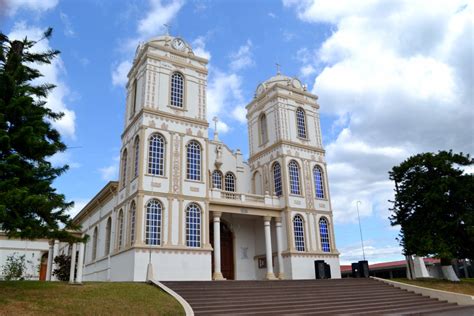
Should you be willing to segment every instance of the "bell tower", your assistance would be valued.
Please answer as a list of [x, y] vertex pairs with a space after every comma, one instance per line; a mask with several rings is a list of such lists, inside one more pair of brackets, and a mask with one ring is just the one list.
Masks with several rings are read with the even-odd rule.
[[[205, 247], [208, 243], [205, 224], [202, 227], [202, 240], [196, 241], [191, 246], [186, 244], [186, 220], [183, 215], [189, 207], [201, 213], [202, 223], [207, 215], [207, 204], [202, 201], [207, 194], [206, 157], [208, 138], [208, 124], [206, 117], [207, 59], [195, 55], [190, 45], [181, 38], [166, 35], [154, 38], [138, 46], [135, 55], [132, 67], [128, 75], [125, 121], [122, 140], [120, 176], [117, 210], [123, 210], [129, 220], [128, 230], [134, 229], [135, 239], [130, 241], [130, 246], [152, 245], [162, 247]], [[150, 208], [161, 214], [162, 231], [155, 232], [152, 239], [144, 226], [144, 220]]]

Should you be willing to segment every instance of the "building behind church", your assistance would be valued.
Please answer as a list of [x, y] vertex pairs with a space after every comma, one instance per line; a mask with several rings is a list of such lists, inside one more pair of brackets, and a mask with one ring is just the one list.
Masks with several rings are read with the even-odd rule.
[[335, 243], [332, 214], [324, 150], [322, 145], [318, 99], [297, 79], [278, 74], [257, 86], [254, 99], [246, 106], [248, 123], [249, 159], [245, 162], [240, 150], [233, 151], [214, 134], [213, 140], [208, 137], [209, 124], [206, 117], [207, 60], [196, 55], [183, 39], [166, 35], [151, 40], [138, 47], [128, 78], [125, 118], [123, 128], [119, 181], [108, 183], [82, 210], [74, 219], [90, 237], [84, 251], [84, 281], [145, 281], [149, 263], [154, 277], [159, 280], [204, 280], [235, 279], [240, 280], [283, 279], [310, 279], [315, 277], [314, 260], [323, 260], [328, 264], [333, 278], [340, 278], [339, 255]]

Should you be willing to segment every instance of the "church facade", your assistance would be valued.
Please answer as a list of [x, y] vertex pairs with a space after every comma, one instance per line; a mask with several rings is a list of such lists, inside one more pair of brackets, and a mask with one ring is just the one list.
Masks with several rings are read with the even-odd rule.
[[216, 132], [212, 140], [208, 136], [209, 124], [206, 117], [207, 60], [194, 54], [191, 47], [179, 37], [161, 36], [139, 46], [128, 76], [126, 110], [122, 142], [119, 181], [109, 182], [81, 211], [74, 219], [90, 237], [85, 247], [83, 277], [84, 281], [143, 281], [151, 275], [158, 280], [213, 280], [311, 279], [315, 277], [314, 260], [323, 260], [329, 265], [332, 278], [340, 278], [339, 254], [335, 244], [332, 211], [316, 96], [308, 92], [298, 79], [278, 74], [257, 86], [255, 96], [247, 106], [249, 158], [246, 162], [240, 150], [232, 150], [219, 140]]

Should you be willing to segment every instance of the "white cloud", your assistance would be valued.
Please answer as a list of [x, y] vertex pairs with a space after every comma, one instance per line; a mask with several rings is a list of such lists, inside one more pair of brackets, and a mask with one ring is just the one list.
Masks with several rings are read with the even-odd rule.
[[108, 181], [117, 180], [118, 178], [118, 174], [120, 162], [120, 155], [118, 155], [113, 158], [113, 162], [109, 165], [102, 168], [99, 168], [98, 170], [103, 180]]
[[[63, 80], [61, 76], [65, 74], [65, 68], [60, 55], [53, 60], [51, 64], [35, 64], [34, 68], [38, 69], [44, 76], [35, 81], [36, 84], [41, 83], [51, 83], [57, 86], [55, 87], [46, 98], [46, 106], [56, 112], [63, 112], [64, 116], [59, 120], [53, 122], [53, 126], [63, 135], [75, 139], [75, 112], [67, 107], [65, 99], [70, 95], [69, 88]], [[44, 30], [33, 26], [29, 26], [24, 22], [19, 22], [14, 25], [13, 29], [8, 35], [9, 39], [22, 39], [26, 36], [32, 40], [39, 40], [43, 35]], [[36, 44], [32, 50], [36, 52], [43, 52], [51, 49], [48, 39], [44, 39]]]
[[[375, 240], [368, 240], [364, 242], [364, 247], [365, 257], [369, 262], [371, 264], [390, 261], [401, 260], [402, 256], [402, 248], [399, 246], [387, 245], [379, 246], [375, 246], [381, 242]], [[363, 260], [363, 256], [362, 247], [360, 243], [355, 243], [339, 249], [337, 249], [341, 252], [340, 258], [341, 264], [346, 265], [362, 260]]]
[[60, 18], [64, 26], [64, 30], [63, 31], [65, 35], [69, 37], [73, 37], [75, 36], [75, 32], [72, 26], [72, 24], [70, 20], [68, 15], [62, 12], [60, 12]]
[[272, 18], [276, 18], [277, 16], [275, 13], [271, 12], [270, 13], [269, 11], [268, 16]]
[[284, 1], [284, 5], [294, 7], [301, 20], [313, 23], [330, 23], [334, 30], [315, 53], [309, 49], [301, 49], [298, 56], [305, 66], [310, 65], [316, 69], [323, 69], [314, 80], [313, 93], [318, 95], [322, 113], [337, 117], [332, 127], [338, 136], [326, 145], [329, 174], [335, 218], [338, 222], [356, 220], [355, 200], [363, 200], [365, 208], [362, 217], [375, 215], [388, 218], [390, 204], [386, 201], [393, 198], [393, 184], [388, 179], [388, 171], [409, 156], [420, 152], [450, 149], [471, 153], [474, 149], [473, 81], [472, 4], [465, 1], [397, 1], [393, 2], [355, 1], [316, 1]]
[[74, 161], [71, 153], [68, 150], [64, 152], [59, 152], [50, 157], [48, 160], [53, 166], [57, 167], [61, 167], [66, 164], [71, 168], [76, 169], [74, 168], [78, 168], [82, 165], [81, 164]]
[[247, 111], [245, 108], [245, 106], [238, 106], [234, 108], [232, 112], [233, 117], [241, 123], [243, 124], [247, 123], [247, 119], [246, 117]]
[[241, 77], [234, 73], [227, 73], [216, 70], [212, 70], [212, 76], [208, 86], [207, 95], [207, 112], [209, 120], [216, 116], [224, 115], [227, 113], [231, 113], [233, 108], [240, 106], [244, 102], [243, 100], [241, 86]]
[[123, 61], [120, 63], [113, 69], [112, 74], [112, 84], [115, 86], [123, 86], [127, 83], [128, 79], [127, 75], [130, 70], [133, 64], [129, 61]]
[[162, 34], [165, 29], [164, 24], [169, 24], [178, 13], [185, 1], [180, 0], [173, 0], [165, 4], [160, 0], [149, 0], [149, 7], [146, 11], [146, 15], [138, 21], [137, 26], [136, 36], [123, 41], [123, 47], [121, 47], [125, 54], [125, 58], [119, 62], [117, 62], [112, 71], [112, 83], [116, 86], [122, 86], [126, 84], [127, 80], [126, 75], [130, 69], [131, 65], [130, 61], [133, 57], [133, 52], [137, 49], [138, 44], [147, 40], [152, 37]]
[[48, 10], [52, 9], [57, 6], [59, 0], [2, 0], [0, 3], [0, 15], [6, 14], [12, 16], [16, 14], [20, 10], [27, 10], [34, 11], [38, 13], [41, 13]]
[[76, 216], [88, 203], [91, 200], [89, 199], [82, 199], [78, 198], [73, 200], [74, 201], [74, 205], [68, 212], [72, 218], [73, 217]]
[[314, 66], [309, 64], [310, 65], [305, 65], [300, 68], [300, 73], [301, 77], [306, 78], [311, 76], [315, 74], [316, 72], [316, 70]]
[[156, 34], [164, 29], [164, 24], [168, 24], [177, 14], [183, 5], [185, 1], [177, 0], [171, 1], [165, 5], [163, 4], [161, 0], [149, 0], [150, 7], [147, 11], [146, 16], [142, 19], [138, 21], [138, 26], [137, 28], [139, 35], [142, 39], [147, 37], [156, 36]]
[[230, 57], [231, 60], [230, 67], [233, 71], [238, 71], [251, 66], [254, 65], [253, 55], [251, 51], [252, 46], [252, 42], [250, 40], [246, 40], [248, 41], [243, 45], [239, 47], [238, 51], [231, 54]]
[[200, 36], [194, 40], [191, 45], [193, 49], [194, 54], [197, 56], [205, 58], [208, 60], [212, 59], [211, 58], [211, 54], [208, 50], [207, 52], [205, 45], [206, 45], [206, 39], [204, 36]]

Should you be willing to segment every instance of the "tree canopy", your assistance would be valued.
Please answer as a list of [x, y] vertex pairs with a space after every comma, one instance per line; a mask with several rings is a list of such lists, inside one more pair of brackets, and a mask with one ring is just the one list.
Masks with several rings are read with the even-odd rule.
[[[67, 150], [58, 131], [52, 127], [52, 122], [61, 118], [63, 114], [52, 111], [46, 104], [46, 97], [55, 86], [51, 84], [33, 84], [35, 79], [43, 76], [34, 66], [40, 64], [50, 64], [59, 53], [56, 49], [37, 53], [33, 48], [37, 41], [30, 40], [26, 37], [22, 40], [11, 40], [0, 32], [0, 229], [7, 233], [9, 237], [75, 239], [66, 231], [78, 229], [73, 224], [67, 210], [73, 206], [73, 202], [67, 202], [64, 195], [58, 193], [52, 185], [54, 180], [68, 169], [68, 166], [54, 167], [48, 160], [53, 154]], [[52, 33], [52, 29], [48, 29], [40, 40], [48, 39]]]
[[395, 183], [395, 198], [390, 219], [392, 226], [401, 225], [400, 242], [406, 255], [433, 256], [440, 258], [445, 262], [450, 259], [457, 258], [474, 258], [474, 175], [463, 170], [474, 163], [470, 156], [462, 153], [456, 154], [451, 151], [440, 151], [436, 154], [432, 153], [423, 153], [411, 157], [392, 169], [389, 173], [390, 177]]

